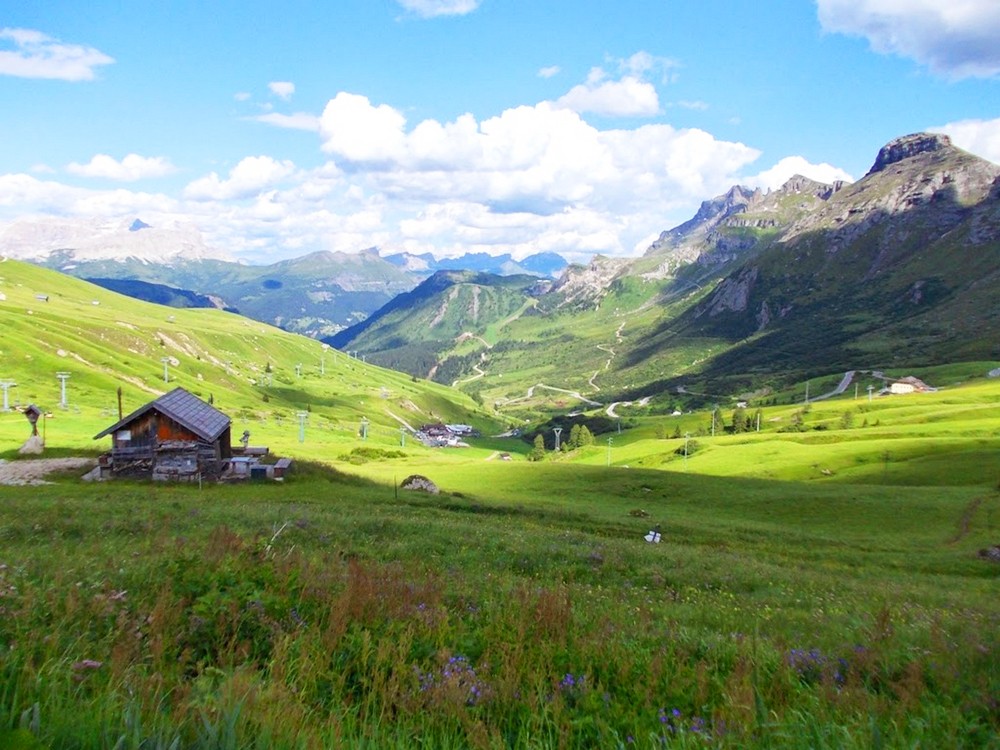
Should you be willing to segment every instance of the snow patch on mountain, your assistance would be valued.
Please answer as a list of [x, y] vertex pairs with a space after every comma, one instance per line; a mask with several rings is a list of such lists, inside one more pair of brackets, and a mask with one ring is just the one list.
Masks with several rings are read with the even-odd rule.
[[149, 263], [170, 263], [180, 260], [233, 259], [228, 253], [206, 245], [200, 231], [193, 224], [178, 222], [148, 223], [136, 217], [109, 220], [93, 218], [87, 219], [45, 217], [19, 219], [0, 227], [0, 254], [13, 258], [30, 261], [47, 261], [54, 253], [79, 262], [111, 260], [122, 261], [131, 259]]

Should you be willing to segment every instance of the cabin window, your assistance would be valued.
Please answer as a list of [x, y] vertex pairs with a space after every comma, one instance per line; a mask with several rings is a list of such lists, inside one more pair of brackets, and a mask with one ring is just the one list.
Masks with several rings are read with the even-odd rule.
[[121, 430], [116, 433], [116, 441], [131, 441], [132, 436], [130, 430]]

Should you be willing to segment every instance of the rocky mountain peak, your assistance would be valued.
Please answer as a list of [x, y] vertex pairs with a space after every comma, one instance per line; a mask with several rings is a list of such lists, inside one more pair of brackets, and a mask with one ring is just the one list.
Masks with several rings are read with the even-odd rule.
[[880, 149], [874, 164], [868, 173], [870, 175], [882, 171], [891, 165], [920, 154], [933, 152], [952, 147], [950, 138], [944, 134], [924, 133], [917, 133], [894, 139]]
[[809, 194], [826, 201], [835, 193], [842, 189], [846, 183], [838, 180], [831, 184], [822, 183], [799, 174], [795, 174], [785, 182], [777, 192], [782, 195], [799, 194]]

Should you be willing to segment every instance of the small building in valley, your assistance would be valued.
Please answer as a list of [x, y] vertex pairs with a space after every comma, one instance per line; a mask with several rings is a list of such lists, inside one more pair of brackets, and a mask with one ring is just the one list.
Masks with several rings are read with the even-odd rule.
[[918, 378], [911, 376], [906, 376], [890, 384], [889, 391], [891, 394], [898, 395], [916, 393], [923, 393], [935, 390]]
[[193, 481], [201, 478], [218, 478], [228, 466], [232, 454], [231, 439], [231, 419], [213, 406], [182, 388], [178, 387], [140, 408], [98, 434], [94, 439], [112, 436], [112, 450], [102, 458], [102, 467], [114, 475], [149, 477], [155, 480]]

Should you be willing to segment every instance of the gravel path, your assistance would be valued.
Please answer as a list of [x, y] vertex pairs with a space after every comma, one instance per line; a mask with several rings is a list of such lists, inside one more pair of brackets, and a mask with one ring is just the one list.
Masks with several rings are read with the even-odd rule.
[[28, 485], [45, 484], [44, 477], [53, 472], [76, 470], [84, 471], [96, 466], [96, 460], [92, 458], [45, 458], [10, 461], [0, 460], [0, 485]]

